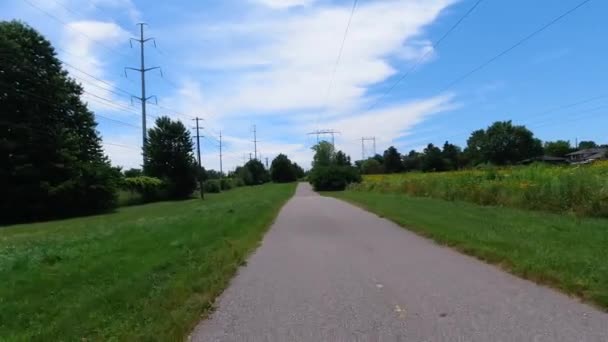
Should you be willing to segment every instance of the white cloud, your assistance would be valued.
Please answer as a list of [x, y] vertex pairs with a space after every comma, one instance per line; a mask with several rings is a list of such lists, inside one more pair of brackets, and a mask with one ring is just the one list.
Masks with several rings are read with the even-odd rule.
[[284, 9], [299, 6], [308, 6], [317, 1], [315, 0], [252, 0], [255, 2], [274, 9]]
[[[212, 40], [206, 47], [213, 65], [221, 69], [226, 67], [235, 68], [240, 61], [245, 69], [230, 83], [231, 87], [217, 89], [212, 99], [213, 106], [223, 113], [263, 112], [268, 113], [295, 110], [317, 110], [326, 106], [332, 111], [350, 110], [366, 101], [366, 89], [395, 74], [396, 70], [390, 62], [391, 58], [400, 59], [400, 64], [413, 62], [425, 54], [432, 56], [432, 48], [429, 42], [420, 38], [424, 28], [433, 22], [444, 9], [452, 4], [455, 0], [417, 0], [413, 1], [380, 1], [360, 4], [355, 13], [329, 98], [326, 95], [339, 47], [350, 12], [349, 6], [335, 7], [320, 7], [302, 14], [291, 14], [252, 23], [247, 22], [216, 26], [210, 31], [208, 27], [197, 29]], [[212, 47], [222, 45], [226, 40], [244, 42], [242, 52], [238, 45], [229, 50]]]
[[[83, 99], [88, 102], [92, 110], [121, 111], [117, 106], [108, 104], [99, 97], [117, 102], [120, 106], [129, 106], [129, 100], [115, 98], [113, 91], [115, 87], [113, 82], [105, 78], [104, 70], [106, 66], [101, 57], [102, 45], [107, 48], [113, 47], [120, 41], [130, 35], [114, 22], [89, 21], [75, 21], [68, 24], [64, 30], [64, 37], [62, 41], [62, 50], [66, 52], [62, 57], [64, 61], [76, 68], [67, 67], [70, 72], [89, 94], [84, 94]], [[86, 75], [77, 68], [93, 76]]]
[[359, 114], [349, 117], [340, 118], [326, 122], [326, 126], [336, 128], [342, 133], [336, 144], [336, 149], [342, 149], [354, 159], [360, 159], [361, 151], [360, 139], [364, 136], [371, 136], [376, 137], [377, 152], [380, 153], [390, 145], [394, 145], [397, 138], [409, 135], [415, 126], [432, 115], [453, 109], [458, 106], [453, 100], [453, 95], [446, 94], [431, 98], [416, 100], [410, 102]]

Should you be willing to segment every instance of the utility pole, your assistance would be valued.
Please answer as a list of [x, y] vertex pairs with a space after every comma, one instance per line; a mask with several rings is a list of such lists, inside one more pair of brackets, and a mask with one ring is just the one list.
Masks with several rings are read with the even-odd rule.
[[253, 125], [253, 130], [254, 138], [253, 143], [254, 141], [254, 159], [258, 160], [257, 151], [257, 136], [256, 125]]
[[196, 121], [196, 131], [197, 147], [198, 163], [199, 169], [197, 174], [198, 182], [199, 180], [200, 193], [201, 199], [204, 199], [204, 189], [202, 179], [202, 169], [201, 156], [200, 141], [199, 126], [199, 122], [200, 118], [196, 117], [194, 120]]
[[222, 157], [223, 159], [222, 150], [222, 134], [220, 130], [219, 135], [219, 148], [220, 166], [220, 184], [222, 179], [223, 170]]
[[253, 160], [252, 159], [252, 154], [250, 151], [249, 156], [249, 161]]
[[[134, 41], [140, 43], [140, 68], [125, 67], [125, 76], [127, 76], [126, 70], [133, 70], [139, 72], [141, 76], [141, 97], [132, 96], [131, 100], [134, 98], [138, 99], [141, 103], [142, 121], [142, 147], [144, 151], [147, 144], [146, 115], [146, 102], [152, 98], [154, 98], [157, 103], [156, 96], [152, 96], [146, 97], [146, 85], [145, 76], [146, 72], [156, 69], [160, 69], [160, 67], [145, 68], [145, 43], [152, 40], [156, 48], [156, 43], [154, 38], [144, 38], [144, 29], [145, 23], [137, 23], [140, 27], [140, 39], [132, 38], [130, 40], [131, 47], [133, 47], [132, 42]], [[144, 164], [146, 159], [144, 155]], [[162, 69], [161, 72], [161, 77], [162, 75]]]
[[306, 134], [311, 135], [316, 135], [317, 137], [317, 142], [319, 142], [319, 136], [324, 135], [331, 135], [331, 141], [332, 145], [334, 148], [335, 150], [335, 134], [340, 134], [340, 132], [332, 129], [324, 129], [322, 130], [316, 130]]
[[266, 157], [265, 160], [266, 169], [268, 169], [269, 166], [268, 161], [268, 157]]
[[366, 159], [365, 158], [365, 141], [372, 141], [373, 143], [373, 156], [377, 155], [376, 154], [376, 137], [363, 137], [361, 138], [362, 150], [362, 160]]

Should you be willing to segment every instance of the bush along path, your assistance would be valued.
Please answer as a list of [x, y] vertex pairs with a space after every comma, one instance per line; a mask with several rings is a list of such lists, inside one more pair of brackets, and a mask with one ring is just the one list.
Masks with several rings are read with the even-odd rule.
[[282, 205], [294, 192], [294, 184], [268, 185], [238, 188], [228, 192], [208, 196], [205, 201], [195, 200], [156, 203], [119, 209], [117, 213], [59, 221], [3, 227], [0, 232], [0, 341], [38, 341], [112, 340], [135, 341], [147, 340], [170, 341], [183, 339], [202, 316], [208, 313], [216, 296], [222, 292], [238, 268], [256, 247]]

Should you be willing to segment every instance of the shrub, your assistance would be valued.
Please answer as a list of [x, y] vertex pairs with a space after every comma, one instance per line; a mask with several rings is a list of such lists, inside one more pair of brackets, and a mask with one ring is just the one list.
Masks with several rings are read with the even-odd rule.
[[245, 183], [243, 179], [239, 177], [237, 177], [232, 179], [233, 185], [235, 187], [240, 187], [245, 186]]
[[345, 189], [348, 184], [362, 181], [358, 170], [355, 167], [345, 166], [329, 165], [331, 166], [321, 166], [313, 168], [309, 174], [308, 178], [315, 191], [340, 191]]
[[131, 192], [134, 192], [140, 195], [142, 202], [149, 202], [161, 200], [166, 197], [165, 191], [166, 187], [165, 183], [161, 180], [157, 178], [145, 176], [140, 176], [138, 177], [128, 177], [123, 179], [123, 188]]
[[229, 190], [235, 187], [234, 182], [234, 180], [229, 178], [222, 178], [220, 182], [221, 188], [223, 190]]
[[208, 180], [204, 182], [204, 189], [206, 193], [219, 193], [221, 190], [220, 185], [220, 181], [216, 179], [211, 179], [213, 180]]

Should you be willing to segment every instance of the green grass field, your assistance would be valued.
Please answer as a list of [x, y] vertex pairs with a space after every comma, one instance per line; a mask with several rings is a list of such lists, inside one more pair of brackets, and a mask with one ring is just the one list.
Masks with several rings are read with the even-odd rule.
[[608, 310], [608, 219], [590, 218], [578, 218], [571, 216], [529, 211], [517, 209], [483, 206], [462, 202], [453, 202], [436, 199], [412, 197], [402, 194], [354, 191], [327, 194], [354, 203], [420, 234], [491, 263], [497, 264], [513, 273], [532, 280], [558, 288], [567, 293], [575, 295]]
[[351, 185], [351, 190], [401, 193], [421, 197], [428, 197], [449, 200], [459, 200], [484, 205], [494, 205], [559, 213], [569, 212], [582, 216], [590, 216], [608, 218], [608, 160], [589, 165], [569, 166], [559, 166], [538, 165], [466, 170], [435, 173], [423, 173], [415, 172], [396, 174], [365, 176], [363, 183]]
[[136, 340], [165, 341], [182, 340], [199, 320], [211, 310], [213, 301], [223, 290], [238, 268], [256, 247], [282, 205], [294, 192], [295, 184], [269, 185], [240, 188], [216, 195], [209, 195], [204, 203], [198, 199], [179, 202], [166, 202], [123, 208], [111, 214], [43, 223], [29, 224], [0, 228], [0, 340], [5, 341], [132, 341]]

